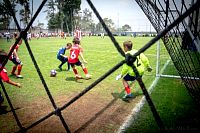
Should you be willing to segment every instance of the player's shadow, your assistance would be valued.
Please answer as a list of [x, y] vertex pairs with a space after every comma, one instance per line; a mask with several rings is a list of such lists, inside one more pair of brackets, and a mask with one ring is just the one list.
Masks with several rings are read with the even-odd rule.
[[0, 115], [8, 113], [7, 109], [6, 111], [7, 106], [0, 106]]
[[111, 93], [114, 98], [116, 99], [120, 99], [124, 101], [125, 102], [129, 103], [131, 102], [129, 101], [133, 99], [128, 99], [128, 100], [123, 99], [124, 93], [124, 89], [122, 92], [118, 93]]
[[16, 78], [16, 75], [12, 74], [8, 75], [10, 78]]
[[[13, 110], [7, 110], [7, 107], [9, 106], [3, 105], [5, 106], [0, 106], [0, 115], [5, 114], [6, 114], [12, 111]], [[15, 108], [17, 109], [13, 109], [16, 110], [21, 108]]]
[[83, 83], [80, 79], [78, 80], [77, 81], [75, 77], [66, 77], [66, 79], [64, 80], [69, 81], [74, 81], [78, 83]]
[[89, 127], [90, 122], [91, 123], [99, 117], [97, 116], [99, 116], [104, 112], [116, 102], [120, 97], [123, 93], [125, 91], [123, 91], [119, 93], [111, 93], [111, 95], [112, 95], [114, 99], [113, 99], [103, 108], [98, 112], [90, 119], [83, 125], [74, 132], [77, 133], [78, 133], [85, 129], [88, 125]]
[[125, 102], [130, 103], [130, 101], [131, 101], [137, 97], [138, 96], [144, 94], [140, 91], [138, 91], [134, 92], [134, 97], [127, 99], [123, 99], [124, 93], [124, 89], [122, 92], [118, 93], [111, 93], [114, 98], [120, 99], [124, 101]]
[[54, 70], [58, 71], [56, 72], [71, 72], [73, 70], [69, 69], [71, 70], [66, 69], [66, 68], [61, 70], [58, 68]]

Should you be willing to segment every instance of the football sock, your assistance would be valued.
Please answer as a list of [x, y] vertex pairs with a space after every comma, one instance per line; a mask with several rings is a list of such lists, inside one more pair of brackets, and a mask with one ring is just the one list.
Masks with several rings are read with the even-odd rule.
[[84, 73], [87, 74], [88, 74], [88, 71], [86, 67], [84, 68], [83, 69]]
[[60, 69], [65, 62], [63, 62], [59, 65]]
[[78, 73], [76, 68], [73, 68], [73, 72], [74, 72], [76, 76]]
[[131, 92], [130, 87], [128, 86], [124, 88], [126, 89], [125, 90], [127, 94], [130, 94]]
[[70, 63], [68, 61], [67, 65], [68, 63], [68, 70], [70, 70]]
[[13, 66], [12, 72], [10, 73], [14, 74], [16, 70], [17, 66]]
[[18, 65], [18, 71], [17, 75], [20, 75], [22, 69], [22, 65]]

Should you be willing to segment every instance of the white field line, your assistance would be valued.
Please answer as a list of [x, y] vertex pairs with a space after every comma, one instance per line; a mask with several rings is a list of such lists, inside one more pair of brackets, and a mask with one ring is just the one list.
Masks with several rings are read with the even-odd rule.
[[[134, 122], [137, 118], [137, 116], [141, 109], [144, 105], [146, 101], [145, 97], [144, 95], [141, 99], [132, 110], [131, 114], [127, 117], [125, 121], [120, 127], [117, 132], [118, 133], [124, 133], [127, 127], [128, 128], [131, 124], [132, 126]], [[158, 81], [160, 78], [161, 77], [156, 77], [152, 84], [151, 85], [148, 89], [148, 92], [150, 95], [156, 85]], [[170, 60], [168, 60], [163, 67], [161, 71], [162, 74], [163, 72], [167, 66], [169, 64]]]

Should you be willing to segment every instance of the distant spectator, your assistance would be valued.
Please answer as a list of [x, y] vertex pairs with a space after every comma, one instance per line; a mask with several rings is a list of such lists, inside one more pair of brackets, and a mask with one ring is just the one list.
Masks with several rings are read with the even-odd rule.
[[104, 33], [101, 33], [101, 38], [104, 38]]
[[10, 42], [10, 33], [8, 32], [5, 33], [7, 41], [8, 42]]

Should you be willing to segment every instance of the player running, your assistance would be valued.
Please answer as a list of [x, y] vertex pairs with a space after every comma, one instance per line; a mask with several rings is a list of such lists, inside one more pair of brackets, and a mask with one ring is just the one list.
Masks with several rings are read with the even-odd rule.
[[[132, 82], [136, 80], [136, 75], [133, 70], [131, 66], [130, 66], [125, 63], [122, 67], [121, 74], [116, 77], [116, 80], [118, 80], [123, 77], [122, 82], [124, 86], [126, 93], [123, 98], [124, 100], [128, 98], [132, 98], [134, 97], [132, 93], [131, 92], [130, 85], [129, 87], [128, 81], [132, 81]], [[136, 59], [133, 63], [137, 69], [139, 73], [140, 76], [142, 77], [144, 73], [145, 69], [147, 69], [147, 71], [151, 72], [152, 70], [151, 66], [150, 66], [148, 58], [142, 53], [136, 58]], [[123, 44], [124, 50], [126, 55], [129, 54], [134, 55], [137, 51], [138, 50], [132, 49], [132, 45], [133, 45], [131, 41], [125, 41]]]
[[[9, 59], [10, 60], [14, 63], [15, 67], [14, 65], [11, 73], [11, 74], [16, 76], [18, 78], [23, 78], [22, 74], [21, 76], [20, 74], [22, 69], [23, 63], [21, 62], [17, 52], [18, 52], [18, 50], [20, 46], [22, 43], [22, 38], [18, 43], [14, 49], [13, 53], [12, 54]], [[18, 74], [15, 74], [16, 68], [18, 70], [17, 73]], [[10, 50], [11, 50], [14, 45], [13, 44], [10, 48]]]
[[79, 57], [80, 54], [80, 56], [85, 64], [86, 63], [88, 62], [84, 59], [82, 52], [83, 52], [82, 46], [81, 48], [80, 44], [80, 40], [78, 38], [74, 38], [73, 40], [73, 44], [70, 50], [70, 57], [69, 55], [68, 62], [70, 63], [72, 68], [75, 75], [75, 78], [78, 79], [82, 79], [82, 76], [78, 74], [78, 72], [75, 66], [81, 66], [85, 74], [86, 78], [90, 79], [91, 77], [91, 75], [89, 74], [87, 69], [84, 64], [80, 61], [78, 57]]
[[68, 67], [67, 71], [71, 70], [70, 69], [70, 63], [68, 62], [68, 58], [69, 57], [65, 56], [65, 51], [70, 49], [72, 46], [72, 44], [71, 43], [67, 43], [65, 47], [60, 48], [57, 54], [57, 59], [61, 61], [61, 63], [58, 67], [62, 72], [62, 67], [67, 61], [68, 63]]

